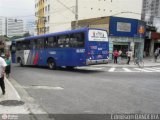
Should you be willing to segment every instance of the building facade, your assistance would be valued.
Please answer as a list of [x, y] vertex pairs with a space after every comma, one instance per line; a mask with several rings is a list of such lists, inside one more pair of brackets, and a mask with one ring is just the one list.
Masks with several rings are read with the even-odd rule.
[[35, 20], [26, 20], [24, 23], [24, 33], [28, 33], [32, 36], [36, 35], [35, 30], [36, 29]]
[[147, 26], [147, 30], [146, 34], [145, 45], [144, 45], [145, 47], [144, 51], [146, 54], [146, 56], [153, 56], [154, 54], [155, 49], [159, 46], [160, 46], [160, 38], [156, 36], [159, 36], [160, 30], [160, 0], [143, 0], [142, 19], [143, 20], [146, 22]]
[[23, 20], [19, 19], [11, 18], [0, 18], [0, 35], [6, 35], [8, 37], [18, 36], [22, 36], [24, 33], [24, 29]]
[[85, 19], [92, 18], [107, 16], [114, 16], [130, 18], [141, 19], [142, 4], [142, 0], [133, 0], [135, 1], [127, 0], [82, 0], [78, 0], [78, 5], [76, 5], [76, 0], [35, 0], [35, 15], [37, 19], [36, 21], [37, 23], [37, 34], [41, 34], [59, 31], [71, 29], [71, 21], [75, 21], [76, 12], [76, 8], [78, 8], [78, 19], [81, 20]]
[[7, 18], [6, 23], [7, 21], [6, 25], [7, 23], [7, 29], [6, 33], [7, 31], [6, 35], [9, 37], [18, 36], [22, 36], [24, 33], [24, 27], [23, 20], [19, 19], [9, 18]]
[[156, 19], [160, 18], [160, 0], [143, 0], [143, 4], [141, 5], [143, 5], [142, 9], [143, 7], [142, 12], [142, 20], [147, 21], [145, 22], [149, 25], [154, 25], [155, 23], [153, 22], [156, 22]]
[[6, 35], [6, 19], [4, 18], [0, 18], [0, 35]]

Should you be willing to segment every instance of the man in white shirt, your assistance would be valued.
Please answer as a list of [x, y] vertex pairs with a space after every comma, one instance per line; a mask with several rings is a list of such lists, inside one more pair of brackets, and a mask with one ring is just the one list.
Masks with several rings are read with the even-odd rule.
[[0, 86], [2, 90], [2, 94], [4, 95], [5, 93], [5, 89], [4, 78], [5, 68], [7, 65], [5, 61], [1, 56], [0, 58]]
[[128, 50], [127, 54], [128, 59], [127, 64], [129, 65], [131, 57], [132, 57], [132, 52], [129, 48], [129, 52]]

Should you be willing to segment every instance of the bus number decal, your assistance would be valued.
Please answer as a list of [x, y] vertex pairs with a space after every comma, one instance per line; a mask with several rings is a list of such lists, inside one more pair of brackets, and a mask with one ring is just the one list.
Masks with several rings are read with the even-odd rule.
[[84, 53], [85, 51], [85, 49], [76, 49], [76, 53]]
[[90, 49], [95, 49], [96, 51], [97, 47], [98, 46], [90, 46]]
[[98, 50], [102, 50], [102, 48], [98, 48]]
[[48, 53], [50, 54], [56, 54], [56, 51], [52, 51], [50, 52]]

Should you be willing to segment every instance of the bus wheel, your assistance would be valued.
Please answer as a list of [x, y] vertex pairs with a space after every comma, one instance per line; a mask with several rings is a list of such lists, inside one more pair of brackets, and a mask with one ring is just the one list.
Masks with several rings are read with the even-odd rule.
[[23, 64], [21, 58], [19, 61], [20, 66], [23, 67]]
[[49, 59], [48, 62], [48, 68], [51, 69], [56, 69], [56, 65], [54, 60], [53, 59]]

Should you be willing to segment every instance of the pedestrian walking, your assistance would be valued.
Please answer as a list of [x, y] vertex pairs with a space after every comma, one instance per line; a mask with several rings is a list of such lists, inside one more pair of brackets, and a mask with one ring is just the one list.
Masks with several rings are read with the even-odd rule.
[[158, 57], [160, 53], [160, 48], [159, 47], [155, 50], [154, 54], [155, 62], [156, 62]]
[[122, 51], [120, 49], [118, 52], [119, 56], [118, 57], [118, 63], [121, 64]]
[[11, 56], [8, 54], [4, 55], [6, 56], [5, 60], [7, 65], [5, 69], [6, 77], [9, 78], [9, 75], [11, 71], [11, 61], [9, 57]]
[[127, 56], [128, 60], [127, 63], [129, 65], [132, 54], [132, 52], [130, 48], [127, 52]]
[[5, 68], [7, 65], [5, 61], [1, 56], [0, 58], [0, 86], [2, 90], [2, 93], [4, 96], [5, 92], [5, 87], [4, 78]]
[[117, 50], [116, 49], [113, 53], [114, 59], [114, 63], [117, 64], [117, 59], [119, 55], [119, 54]]

